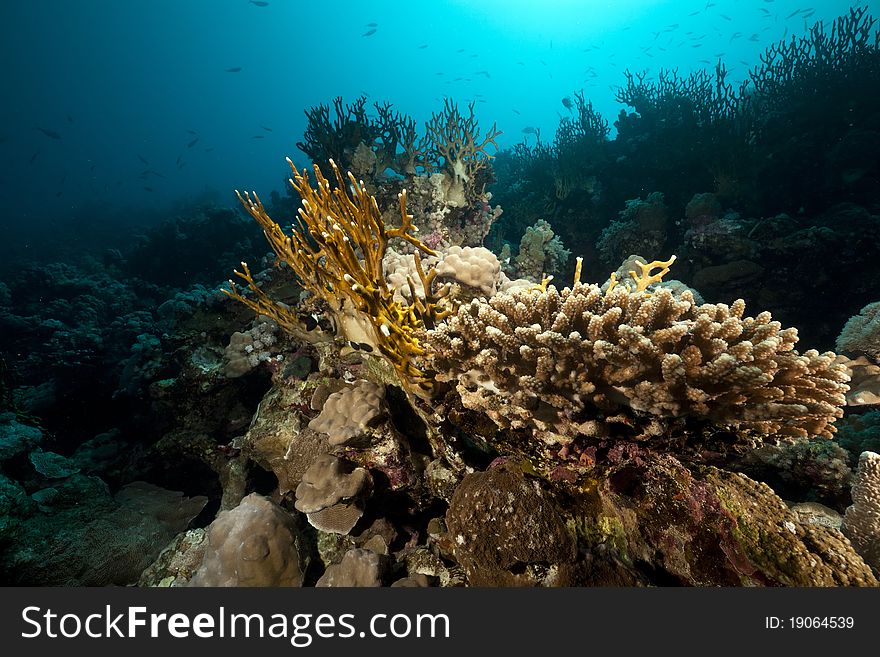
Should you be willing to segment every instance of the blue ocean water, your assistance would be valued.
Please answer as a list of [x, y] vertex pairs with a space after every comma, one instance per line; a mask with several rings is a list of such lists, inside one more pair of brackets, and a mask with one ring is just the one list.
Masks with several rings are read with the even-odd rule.
[[[676, 68], [683, 74], [725, 61], [733, 83], [743, 79], [769, 44], [804, 32], [814, 21], [830, 21], [852, 5], [843, 1], [686, 0], [597, 2], [570, 0], [536, 3], [523, 0], [339, 3], [330, 11], [322, 4], [275, 0], [259, 6], [246, 0], [135, 1], [89, 0], [69, 3], [35, 0], [1, 4], [4, 102], [0, 106], [0, 183], [4, 198], [3, 229], [9, 236], [74, 221], [104, 221], [118, 225], [155, 221], [175, 205], [205, 198], [232, 204], [235, 187], [269, 191], [283, 186], [286, 155], [302, 166], [307, 160], [296, 147], [306, 125], [304, 110], [340, 95], [348, 102], [365, 93], [370, 101], [389, 102], [422, 123], [449, 97], [462, 104], [473, 101], [482, 124], [498, 123], [501, 148], [523, 140], [523, 128], [534, 127], [550, 139], [561, 116], [568, 115], [560, 100], [579, 89], [610, 122], [621, 108], [613, 97], [626, 69], [657, 74], [661, 68]], [[862, 2], [875, 13], [878, 3]]]

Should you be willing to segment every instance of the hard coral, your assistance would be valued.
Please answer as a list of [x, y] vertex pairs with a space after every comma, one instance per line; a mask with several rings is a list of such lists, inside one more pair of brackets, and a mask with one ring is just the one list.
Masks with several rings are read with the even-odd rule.
[[[431, 325], [439, 315], [431, 291], [432, 274], [425, 275], [421, 267], [419, 254], [435, 254], [413, 235], [412, 217], [406, 210], [406, 189], [399, 194], [401, 225], [395, 228], [385, 227], [376, 200], [349, 172], [347, 181], [337, 166], [330, 161], [337, 184], [334, 189], [317, 166], [313, 167], [318, 185], [313, 189], [305, 170], [301, 172], [288, 160], [294, 176], [290, 182], [303, 199], [298, 222], [289, 237], [268, 214], [256, 194], [237, 194], [245, 208], [261, 226], [279, 261], [289, 266], [306, 289], [326, 303], [336, 323], [336, 332], [348, 341], [367, 345], [379, 351], [393, 366], [404, 381], [415, 381], [429, 388], [411, 358], [424, 352], [415, 333], [426, 324]], [[430, 294], [423, 299], [413, 294], [413, 302], [407, 305], [397, 301], [383, 274], [383, 259], [390, 241], [395, 238], [405, 241], [416, 249], [415, 264], [422, 286]], [[246, 263], [242, 263], [243, 271], [235, 273], [247, 283], [254, 297], [243, 295], [233, 282], [227, 294], [273, 320], [289, 333], [302, 333], [302, 326], [296, 313], [288, 307], [271, 299], [256, 283]]]
[[721, 428], [791, 437], [813, 435], [830, 437], [834, 431], [833, 422], [842, 415], [848, 378], [846, 366], [835, 362], [833, 353], [796, 352], [797, 329], [784, 329], [767, 312], [744, 318], [745, 303], [697, 305], [689, 290], [677, 297], [664, 287], [648, 294], [640, 284], [634, 293], [622, 286], [611, 287], [605, 295], [598, 286], [575, 283], [574, 288], [536, 287], [498, 294], [486, 301], [474, 300], [428, 334], [429, 364], [441, 380], [454, 382], [466, 408], [486, 413], [500, 428], [532, 428], [537, 436], [551, 443], [580, 435], [603, 435], [611, 421], [627, 425], [640, 437], [659, 435], [673, 418], [695, 417]]
[[853, 505], [847, 509], [842, 527], [842, 531], [852, 542], [855, 549], [875, 571], [880, 571], [880, 454], [865, 451], [860, 456], [856, 482], [852, 488]]

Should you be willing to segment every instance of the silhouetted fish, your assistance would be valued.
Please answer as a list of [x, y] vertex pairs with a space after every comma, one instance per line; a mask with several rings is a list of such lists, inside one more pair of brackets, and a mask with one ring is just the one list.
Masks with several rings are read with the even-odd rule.
[[148, 192], [153, 192], [154, 190], [153, 188], [146, 186], [144, 186], [143, 189]]
[[525, 134], [536, 134], [536, 130], [533, 126], [528, 126], [523, 128], [521, 132]]
[[787, 16], [786, 15], [786, 19], [789, 19], [801, 12], [801, 9], [798, 9], [794, 11]]
[[148, 160], [141, 155], [139, 154], [137, 154], [138, 159], [144, 164], [148, 166], [149, 164]]
[[728, 21], [732, 21], [732, 18], [728, 16], [723, 14], [719, 14], [721, 18], [722, 18]]
[[208, 152], [212, 152], [214, 149], [214, 147], [211, 147], [209, 148], [202, 149], [207, 153]]
[[226, 72], [230, 73], [234, 73], [242, 71], [242, 67], [233, 67], [231, 68], [226, 69]]
[[261, 125], [260, 127], [264, 130], [268, 132], [272, 132], [273, 130], [270, 128], [266, 126]]
[[199, 137], [197, 137], [191, 141], [187, 144], [187, 147], [190, 148], [194, 146], [199, 141]]
[[40, 151], [36, 151], [31, 157], [29, 163], [32, 164], [34, 163], [40, 153]]
[[372, 35], [376, 33], [377, 32], [376, 28], [372, 28], [366, 32], [362, 34], [362, 37], [367, 37]]
[[261, 7], [267, 7], [269, 4], [269, 2], [262, 0], [249, 0], [250, 3], [256, 6]]
[[378, 23], [375, 22], [372, 22], [365, 24], [365, 27], [378, 27]]
[[573, 106], [572, 102], [570, 98], [570, 97], [565, 96], [567, 97], [562, 98], [561, 101], [564, 107], [570, 111], [572, 110]]
[[67, 114], [67, 119], [69, 123], [73, 123], [74, 121], [73, 117], [69, 114]]
[[60, 140], [61, 136], [58, 132], [40, 127], [35, 128], [48, 137], [56, 140]]
[[518, 115], [522, 114], [519, 112], [521, 111], [515, 110], [517, 109], [512, 109], [512, 112]]
[[264, 135], [256, 135], [252, 136], [252, 139], [263, 139], [264, 137]]
[[195, 135], [197, 134], [197, 132], [193, 130], [190, 129], [186, 131], [188, 134]]
[[424, 49], [428, 47], [428, 44], [425, 44], [418, 46], [418, 49]]

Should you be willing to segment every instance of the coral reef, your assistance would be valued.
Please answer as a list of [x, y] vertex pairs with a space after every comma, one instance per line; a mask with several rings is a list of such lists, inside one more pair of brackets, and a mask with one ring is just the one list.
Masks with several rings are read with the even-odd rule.
[[651, 293], [633, 292], [620, 285], [603, 294], [599, 286], [576, 283], [573, 288], [520, 290], [499, 294], [484, 302], [473, 301], [429, 333], [430, 364], [441, 380], [454, 382], [465, 407], [488, 414], [500, 428], [532, 428], [538, 436], [552, 442], [581, 435], [605, 435], [611, 422], [629, 426], [638, 437], [663, 434], [671, 420], [688, 416], [704, 419], [720, 427], [787, 436], [832, 435], [834, 419], [840, 417], [848, 380], [846, 368], [834, 361], [833, 354], [809, 350], [802, 355], [792, 349], [798, 337], [794, 329], [784, 329], [766, 313], [744, 318], [745, 303], [697, 305], [688, 291], [678, 298], [662, 287]]
[[189, 586], [228, 586], [235, 587], [276, 586], [301, 586], [304, 567], [300, 544], [302, 540], [291, 515], [263, 496], [253, 493], [245, 497], [235, 509], [222, 511], [207, 529], [207, 543], [201, 564], [193, 574]]
[[842, 532], [851, 540], [856, 550], [875, 571], [880, 571], [880, 454], [872, 452], [865, 452], [860, 456], [856, 480], [852, 488], [853, 505], [847, 509], [841, 528]]

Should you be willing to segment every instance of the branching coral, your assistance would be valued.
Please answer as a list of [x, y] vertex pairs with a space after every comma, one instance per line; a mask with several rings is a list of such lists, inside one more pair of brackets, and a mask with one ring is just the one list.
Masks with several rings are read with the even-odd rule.
[[860, 455], [856, 482], [852, 489], [853, 505], [847, 509], [842, 528], [843, 533], [851, 540], [857, 552], [876, 570], [880, 570], [880, 457], [877, 453], [866, 451]]
[[442, 166], [454, 185], [462, 187], [468, 185], [473, 188], [477, 174], [482, 170], [493, 156], [485, 151], [490, 143], [497, 149], [496, 139], [501, 133], [494, 124], [483, 138], [474, 115], [474, 102], [468, 106], [468, 116], [464, 118], [454, 101], [446, 99], [443, 110], [433, 115], [431, 119], [426, 125], [427, 134], [431, 141], [433, 149], [438, 160], [442, 160]]
[[719, 427], [758, 434], [787, 436], [832, 435], [834, 418], [841, 417], [848, 377], [846, 368], [831, 353], [795, 352], [796, 329], [783, 329], [767, 312], [744, 318], [745, 303], [697, 305], [689, 290], [676, 297], [671, 290], [660, 287], [650, 294], [644, 289], [663, 274], [649, 275], [657, 266], [667, 269], [670, 262], [644, 264], [641, 276], [634, 273], [636, 292], [618, 284], [604, 293], [597, 285], [583, 285], [576, 279], [573, 288], [535, 287], [495, 295], [487, 301], [474, 300], [428, 334], [429, 363], [441, 380], [454, 382], [465, 407], [486, 413], [500, 428], [532, 428], [537, 436], [550, 442], [586, 435], [607, 435], [610, 423], [630, 426], [640, 438], [662, 434], [672, 418], [699, 418]]
[[[256, 193], [236, 193], [245, 208], [261, 226], [279, 261], [289, 266], [306, 289], [326, 303], [336, 322], [336, 332], [350, 342], [368, 345], [386, 357], [404, 381], [416, 381], [424, 387], [429, 386], [412, 362], [413, 357], [424, 353], [416, 334], [422, 327], [431, 326], [442, 316], [430, 291], [433, 273], [424, 274], [418, 253], [436, 254], [413, 235], [412, 215], [406, 211], [406, 190], [399, 194], [401, 225], [395, 228], [387, 228], [382, 221], [376, 200], [350, 173], [347, 181], [332, 159], [330, 163], [336, 178], [335, 189], [323, 175], [318, 165], [314, 167], [317, 184], [313, 189], [305, 169], [301, 173], [288, 158], [294, 176], [290, 182], [302, 198], [298, 224], [289, 237], [268, 214]], [[390, 241], [397, 238], [415, 247], [415, 264], [425, 296], [411, 295], [412, 302], [406, 305], [395, 299], [383, 273], [383, 259]], [[269, 317], [290, 333], [297, 331], [300, 322], [292, 309], [271, 299], [255, 282], [246, 263], [242, 263], [243, 272], [235, 272], [247, 284], [254, 296], [244, 296], [233, 282], [227, 293], [258, 313]]]

